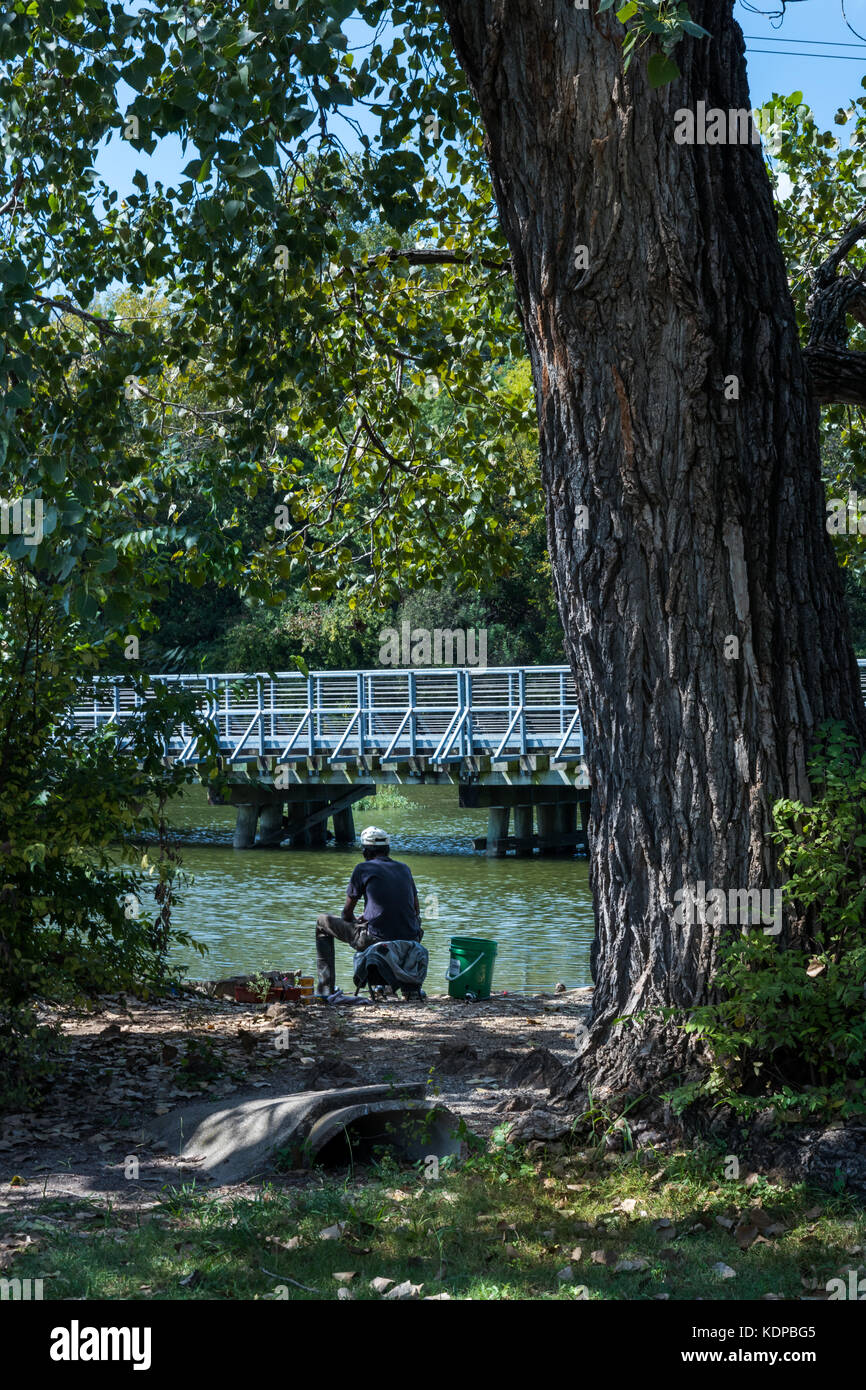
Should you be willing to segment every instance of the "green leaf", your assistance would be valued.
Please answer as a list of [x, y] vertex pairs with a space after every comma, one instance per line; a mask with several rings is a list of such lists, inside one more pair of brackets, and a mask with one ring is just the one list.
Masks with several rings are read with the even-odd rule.
[[647, 66], [647, 74], [652, 88], [657, 89], [666, 85], [680, 77], [681, 72], [677, 64], [670, 56], [660, 53], [655, 53], [649, 58]]

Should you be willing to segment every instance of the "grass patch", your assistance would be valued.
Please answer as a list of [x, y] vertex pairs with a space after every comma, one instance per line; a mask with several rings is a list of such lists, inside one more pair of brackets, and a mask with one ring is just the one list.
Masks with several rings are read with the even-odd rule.
[[[46, 1298], [129, 1300], [335, 1299], [342, 1285], [334, 1275], [355, 1271], [347, 1286], [358, 1300], [379, 1298], [369, 1283], [376, 1277], [422, 1285], [421, 1296], [445, 1292], [453, 1299], [654, 1299], [753, 1300], [769, 1294], [795, 1299], [825, 1288], [827, 1281], [864, 1265], [864, 1207], [845, 1194], [817, 1194], [804, 1186], [778, 1187], [760, 1177], [750, 1185], [724, 1179], [724, 1156], [707, 1150], [670, 1156], [582, 1153], [538, 1163], [507, 1147], [474, 1155], [459, 1166], [441, 1165], [438, 1180], [387, 1162], [359, 1177], [318, 1174], [304, 1188], [263, 1187], [255, 1198], [201, 1192], [193, 1186], [161, 1192], [157, 1207], [139, 1215], [119, 1212], [106, 1203], [43, 1201], [34, 1220], [6, 1216], [0, 1224], [0, 1244], [25, 1228], [37, 1243], [14, 1257], [5, 1277], [44, 1278]], [[742, 1251], [726, 1223], [749, 1209], [767, 1213], [777, 1234]], [[321, 1239], [322, 1230], [344, 1223], [338, 1239]], [[713, 1267], [721, 1262], [736, 1272], [724, 1278]], [[640, 1269], [615, 1270], [620, 1260], [640, 1264]], [[567, 1265], [573, 1272], [571, 1284], [557, 1278]]]
[[382, 810], [407, 808], [412, 804], [409, 798], [391, 784], [382, 784], [374, 795], [362, 798], [355, 803], [353, 809], [359, 812], [371, 812], [378, 808]]

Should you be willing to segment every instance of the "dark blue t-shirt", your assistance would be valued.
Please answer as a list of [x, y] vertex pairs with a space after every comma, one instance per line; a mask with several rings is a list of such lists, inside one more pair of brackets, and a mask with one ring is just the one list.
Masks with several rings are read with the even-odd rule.
[[401, 862], [378, 856], [360, 863], [353, 870], [347, 893], [356, 899], [365, 898], [365, 905], [362, 917], [369, 935], [376, 940], [420, 940], [420, 925], [415, 909], [416, 888], [410, 869]]

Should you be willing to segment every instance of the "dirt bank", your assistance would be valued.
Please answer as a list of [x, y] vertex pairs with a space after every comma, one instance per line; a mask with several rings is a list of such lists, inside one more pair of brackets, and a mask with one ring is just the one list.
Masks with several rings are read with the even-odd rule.
[[[335, 1005], [242, 1005], [193, 993], [153, 1003], [117, 996], [102, 998], [92, 1012], [44, 1011], [43, 1020], [59, 1026], [67, 1050], [59, 1076], [39, 1109], [0, 1118], [0, 1209], [33, 1209], [44, 1197], [108, 1195], [123, 1207], [150, 1203], [161, 1187], [190, 1182], [195, 1173], [141, 1138], [149, 1120], [194, 1099], [218, 1100], [387, 1081], [422, 1081], [477, 1134], [485, 1137], [498, 1125], [542, 1101], [553, 1069], [573, 1056], [575, 1031], [589, 1014], [590, 989], [547, 995], [501, 995], [474, 1004], [433, 995], [425, 1004], [397, 1001]], [[275, 1180], [304, 1182], [300, 1174]]]

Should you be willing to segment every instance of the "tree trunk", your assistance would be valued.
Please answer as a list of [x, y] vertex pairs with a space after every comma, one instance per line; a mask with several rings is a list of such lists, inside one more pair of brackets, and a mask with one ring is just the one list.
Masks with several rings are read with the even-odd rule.
[[683, 79], [654, 93], [646, 80], [645, 53], [622, 75], [623, 25], [560, 0], [440, 0], [485, 127], [494, 188], [507, 241], [535, 380], [549, 539], [556, 590], [588, 742], [592, 797], [589, 850], [600, 954], [592, 1024], [581, 1052], [583, 1077], [602, 1089], [641, 1087], [688, 1060], [680, 1035], [651, 1022], [616, 1028], [616, 1017], [704, 1000], [724, 926], [675, 924], [676, 892], [701, 884], [724, 891], [778, 886], [770, 832], [774, 799], [809, 796], [806, 766], [815, 729], [826, 718], [846, 720], [863, 743], [866, 726], [838, 569], [826, 531], [817, 421], [778, 239], [770, 186], [759, 145], [680, 145], [674, 138], [678, 108], [749, 108], [743, 41], [730, 0], [692, 0], [691, 15], [713, 33], [712, 41], [686, 39], [676, 53]]

